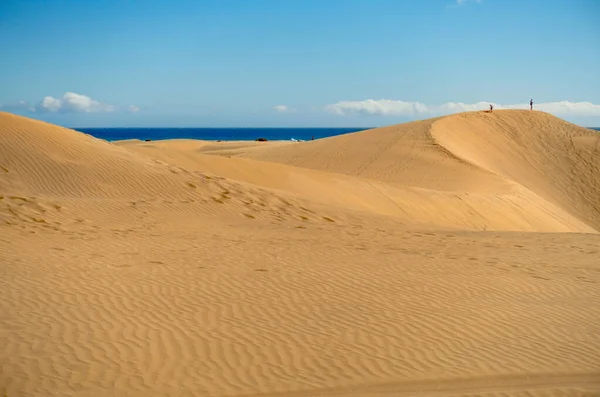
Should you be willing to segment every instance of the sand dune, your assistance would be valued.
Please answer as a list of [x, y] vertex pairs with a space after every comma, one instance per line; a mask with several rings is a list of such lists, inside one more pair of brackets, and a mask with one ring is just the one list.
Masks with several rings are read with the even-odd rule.
[[[312, 200], [368, 212], [398, 217], [402, 222], [472, 230], [537, 231], [564, 232], [568, 231], [593, 232], [600, 229], [600, 159], [594, 152], [598, 134], [537, 112], [476, 113], [411, 123], [302, 143], [214, 143], [194, 141], [123, 142], [117, 144], [151, 157], [190, 169], [207, 171], [233, 179], [297, 194]], [[508, 166], [512, 173], [505, 172], [502, 166], [487, 166], [475, 160], [478, 156]], [[571, 137], [581, 142], [578, 148], [573, 147]], [[521, 151], [508, 150], [511, 143]], [[458, 125], [456, 120], [465, 120], [466, 125]]]
[[438, 142], [455, 155], [481, 168], [510, 179], [564, 208], [596, 230], [600, 230], [600, 134], [594, 131], [576, 126], [542, 112], [514, 111], [502, 111], [491, 114], [483, 113], [457, 115], [440, 120], [433, 126], [432, 135]]
[[0, 289], [0, 395], [15, 396], [404, 396], [588, 396], [600, 394], [600, 244], [598, 135], [543, 113], [510, 111], [462, 114], [303, 143], [210, 142], [184, 141], [108, 143], [71, 130], [0, 112]]
[[[240, 148], [237, 152], [246, 157], [294, 166], [355, 176], [391, 183], [444, 191], [464, 191], [489, 193], [490, 189], [507, 188], [506, 181], [457, 157], [435, 142], [429, 132], [436, 119], [432, 119], [337, 136], [325, 139], [284, 145]], [[227, 155], [234, 154], [235, 150], [226, 150]]]
[[574, 125], [542, 112], [510, 110], [491, 113], [475, 112], [388, 127], [299, 144], [276, 147], [249, 148], [237, 154], [247, 157], [301, 167], [369, 178], [399, 184], [441, 190], [493, 193], [502, 189], [507, 180], [516, 183], [561, 206], [595, 229], [600, 228], [600, 173], [599, 136], [597, 132]]
[[[75, 131], [4, 113], [1, 117], [2, 127], [2, 145], [0, 152], [2, 167], [0, 214], [5, 223], [23, 226], [22, 222], [53, 228], [62, 227], [61, 219], [78, 223], [90, 221], [112, 223], [124, 219], [135, 220], [143, 218], [147, 212], [144, 207], [151, 207], [166, 219], [173, 216], [192, 214], [232, 215], [238, 217], [275, 219], [279, 221], [313, 221], [326, 222], [332, 216], [331, 209], [320, 205], [309, 208], [305, 200], [274, 193], [270, 191], [202, 172], [194, 171], [145, 156], [138, 155], [130, 151]], [[71, 216], [65, 218], [65, 211], [70, 211]]]

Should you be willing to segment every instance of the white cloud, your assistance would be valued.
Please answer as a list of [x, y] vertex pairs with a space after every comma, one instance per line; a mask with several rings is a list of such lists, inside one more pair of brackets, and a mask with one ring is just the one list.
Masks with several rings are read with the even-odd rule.
[[123, 111], [133, 113], [140, 111], [139, 107], [132, 105], [125, 107], [104, 103], [84, 95], [71, 92], [67, 92], [57, 99], [51, 96], [46, 96], [39, 102], [35, 106], [25, 101], [20, 101], [16, 103], [4, 105], [0, 105], [0, 109], [10, 111], [22, 111], [46, 113], [107, 113], [119, 111]]
[[[326, 106], [325, 110], [331, 113], [340, 115], [359, 114], [381, 115], [386, 116], [392, 115], [413, 117], [418, 116], [434, 116], [468, 111], [472, 111], [488, 109], [490, 104], [493, 104], [495, 109], [529, 109], [529, 103], [517, 104], [509, 104], [505, 105], [491, 102], [480, 102], [469, 104], [458, 102], [449, 102], [436, 106], [431, 106], [423, 104], [419, 102], [409, 102], [398, 100], [387, 100], [387, 99], [375, 100], [369, 99], [361, 101], [342, 101]], [[534, 103], [534, 109], [544, 111], [559, 116], [600, 116], [600, 105], [595, 104], [588, 102], [581, 102], [559, 101], [561, 102]]]
[[[543, 103], [535, 107], [552, 114], [570, 116], [600, 116], [600, 106], [589, 102], [577, 102], [561, 101], [559, 102]], [[528, 105], [524, 105], [526, 109]], [[523, 105], [520, 104], [521, 109]]]
[[454, 8], [459, 7], [464, 5], [468, 2], [471, 2], [482, 3], [483, 0], [454, 0], [456, 1], [452, 4], [448, 5], [449, 8]]
[[61, 100], [53, 98], [54, 97], [47, 96], [40, 102], [39, 107], [41, 109], [45, 111], [54, 112], [56, 112], [60, 110], [62, 106]]
[[60, 98], [54, 98], [50, 96], [46, 96], [39, 104], [38, 107], [40, 111], [53, 112], [66, 112], [89, 113], [115, 112], [116, 106], [100, 102], [87, 96], [71, 92], [67, 92]]
[[273, 107], [274, 110], [280, 113], [292, 113], [296, 112], [296, 109], [291, 108], [285, 105], [278, 105]]
[[28, 102], [22, 100], [18, 102], [10, 104], [0, 104], [0, 111], [27, 111], [34, 112], [36, 111], [35, 107], [31, 106]]
[[368, 99], [363, 101], [343, 101], [330, 105], [326, 106], [326, 110], [332, 113], [343, 115], [349, 113], [361, 113], [385, 115], [393, 115], [400, 114], [413, 116], [419, 114], [426, 113], [428, 110], [427, 106], [418, 102], [409, 102], [383, 99], [377, 100]]

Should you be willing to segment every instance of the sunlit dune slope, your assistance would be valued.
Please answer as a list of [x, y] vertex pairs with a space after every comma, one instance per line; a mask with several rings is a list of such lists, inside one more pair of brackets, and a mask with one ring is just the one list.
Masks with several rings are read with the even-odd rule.
[[546, 113], [534, 111], [506, 110], [490, 113], [477, 112], [454, 115], [441, 119], [434, 124], [431, 131], [434, 139], [442, 146], [456, 156], [482, 169], [507, 178], [527, 188], [545, 199], [558, 205], [595, 229], [600, 231], [600, 133], [572, 124]]

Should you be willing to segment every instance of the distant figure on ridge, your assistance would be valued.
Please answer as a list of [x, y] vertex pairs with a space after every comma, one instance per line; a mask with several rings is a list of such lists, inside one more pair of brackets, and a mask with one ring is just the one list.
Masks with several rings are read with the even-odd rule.
[[493, 104], [490, 104], [490, 113], [494, 112], [493, 111]]
[[534, 100], [530, 99], [530, 110], [533, 110], [533, 101]]

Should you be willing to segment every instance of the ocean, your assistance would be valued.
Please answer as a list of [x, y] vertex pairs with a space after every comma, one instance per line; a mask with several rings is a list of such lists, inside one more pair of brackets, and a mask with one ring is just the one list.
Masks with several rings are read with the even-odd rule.
[[[323, 138], [370, 129], [366, 128], [73, 128], [76, 130], [104, 140], [111, 141], [131, 139], [148, 140], [181, 139], [192, 139], [218, 141], [254, 140], [258, 138], [264, 138], [268, 140], [285, 141], [302, 141]], [[588, 127], [594, 130], [600, 131], [600, 127]]]
[[218, 141], [254, 140], [258, 138], [264, 138], [268, 140], [287, 141], [301, 141], [328, 137], [365, 130], [370, 128], [73, 128], [76, 130], [104, 140], [111, 141], [131, 139], [148, 140], [181, 139], [192, 139]]

